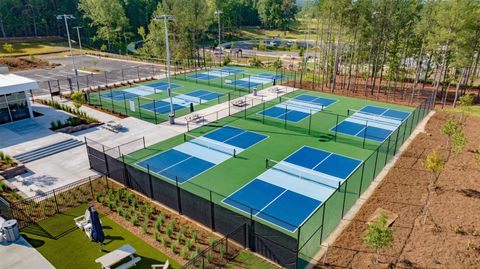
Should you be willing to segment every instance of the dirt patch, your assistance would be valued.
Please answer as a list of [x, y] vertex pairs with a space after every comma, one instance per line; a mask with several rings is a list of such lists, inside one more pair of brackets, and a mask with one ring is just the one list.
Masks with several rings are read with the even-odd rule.
[[0, 58], [0, 65], [6, 65], [9, 67], [9, 71], [13, 72], [18, 71], [34, 69], [47, 68], [51, 68], [61, 65], [56, 63], [52, 63], [36, 58], [31, 59], [16, 57], [3, 57], [5, 58]]
[[[316, 268], [480, 268], [480, 169], [475, 162], [473, 151], [479, 147], [480, 127], [480, 117], [468, 117], [464, 129], [468, 142], [460, 156], [455, 156], [446, 149], [446, 137], [440, 133], [440, 126], [448, 119], [449, 114], [439, 111], [427, 124], [425, 133], [420, 134], [403, 154], [370, 198], [330, 248], [327, 257], [327, 264], [319, 263]], [[375, 251], [365, 246], [363, 239], [369, 218], [379, 207], [393, 212], [399, 216], [393, 224], [394, 230], [394, 243], [391, 249], [381, 252], [380, 263], [373, 264]], [[432, 176], [423, 169], [423, 160], [433, 149], [437, 149], [440, 154], [447, 160], [444, 172], [441, 173], [436, 183], [436, 190], [430, 195], [427, 213], [424, 224], [425, 206], [428, 195], [428, 186]]]

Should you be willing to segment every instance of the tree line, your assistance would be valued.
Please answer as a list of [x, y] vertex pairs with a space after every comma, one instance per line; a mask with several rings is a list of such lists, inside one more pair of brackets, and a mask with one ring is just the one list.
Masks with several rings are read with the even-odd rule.
[[[27, 0], [1, 0], [0, 5], [0, 37], [27, 36], [41, 36], [64, 35], [65, 31], [63, 21], [56, 20], [56, 15], [65, 13], [74, 15], [76, 19], [72, 22], [72, 26], [82, 26], [86, 28], [82, 34], [89, 39], [117, 46], [132, 38], [141, 36], [139, 29], [143, 28], [148, 36], [152, 27], [153, 17], [161, 13], [168, 12], [179, 16], [175, 20], [173, 33], [184, 42], [187, 34], [190, 44], [207, 32], [213, 32], [217, 29], [214, 11], [219, 10], [223, 11], [221, 18], [223, 28], [229, 30], [244, 26], [260, 26], [285, 28], [294, 21], [297, 8], [294, 0], [169, 0]], [[192, 20], [200, 24], [192, 24]]]
[[428, 83], [433, 84], [433, 89], [445, 104], [447, 96], [446, 90], [450, 87], [455, 87], [454, 104], [467, 88], [478, 84], [480, 47], [480, 2], [476, 0], [321, 0], [309, 2], [310, 6], [306, 13], [307, 19], [316, 26], [312, 37], [315, 41], [315, 55], [305, 59], [303, 69], [311, 72], [310, 82], [316, 87], [327, 88], [333, 92], [341, 86], [349, 91], [363, 92], [367, 95], [394, 94], [402, 91], [402, 98], [412, 101]]

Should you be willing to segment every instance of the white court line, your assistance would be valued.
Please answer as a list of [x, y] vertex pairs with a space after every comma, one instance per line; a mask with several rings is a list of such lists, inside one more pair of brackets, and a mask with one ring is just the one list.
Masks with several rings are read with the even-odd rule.
[[284, 191], [271, 201], [266, 205], [259, 211], [254, 215], [256, 216], [263, 211], [269, 206], [282, 196], [284, 193], [288, 191], [288, 189], [285, 189]]
[[310, 170], [314, 170], [316, 168], [327, 159], [334, 153], [330, 153], [329, 155], [322, 160], [316, 165]]

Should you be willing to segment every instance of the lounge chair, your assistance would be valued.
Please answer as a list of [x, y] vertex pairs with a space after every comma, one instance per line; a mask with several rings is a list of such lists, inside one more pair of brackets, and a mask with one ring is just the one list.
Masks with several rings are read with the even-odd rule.
[[86, 225], [90, 225], [91, 228], [90, 219], [90, 213], [88, 209], [87, 208], [84, 215], [74, 218], [74, 219], [76, 226], [82, 230], [85, 230], [85, 227], [89, 227]]
[[160, 268], [163, 269], [168, 269], [169, 265], [169, 261], [168, 260], [163, 264], [155, 264], [151, 265], [151, 268], [154, 269]]

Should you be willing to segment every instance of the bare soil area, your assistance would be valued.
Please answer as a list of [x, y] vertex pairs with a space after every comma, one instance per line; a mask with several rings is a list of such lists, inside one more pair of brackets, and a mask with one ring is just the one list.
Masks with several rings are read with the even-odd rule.
[[51, 63], [37, 58], [31, 59], [22, 58], [16, 57], [2, 57], [4, 58], [0, 58], [0, 65], [6, 65], [9, 67], [9, 71], [12, 72], [34, 69], [53, 67], [60, 65], [60, 64], [55, 63]]
[[[444, 268], [455, 269], [480, 268], [480, 166], [475, 162], [474, 151], [480, 147], [480, 117], [471, 116], [467, 118], [464, 129], [468, 142], [460, 155], [456, 156], [447, 149], [446, 143], [447, 137], [440, 132], [440, 128], [451, 115], [444, 112], [437, 112], [427, 124], [425, 133], [420, 134], [403, 154], [373, 194], [328, 251], [326, 264], [319, 263], [316, 268]], [[392, 225], [394, 229], [394, 244], [390, 249], [381, 252], [380, 263], [374, 264], [375, 251], [364, 244], [363, 239], [367, 227], [366, 223], [378, 207], [397, 213], [398, 217]], [[433, 176], [425, 170], [423, 164], [426, 156], [435, 148], [446, 162], [444, 170], [436, 180], [434, 191], [429, 194], [428, 186]]]

